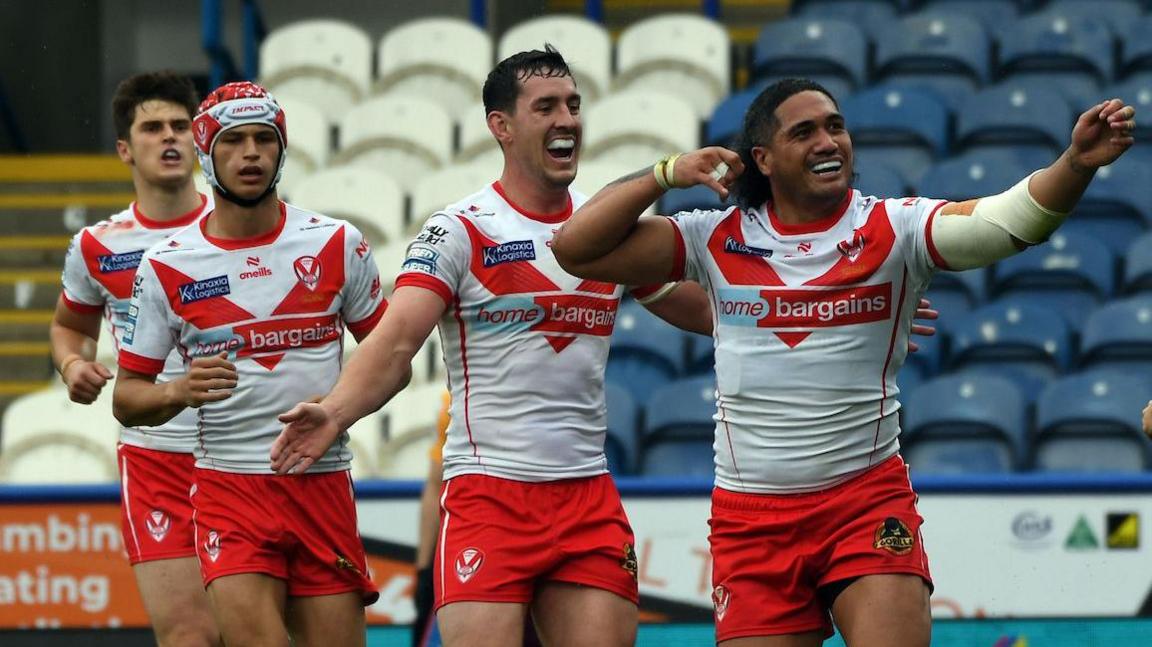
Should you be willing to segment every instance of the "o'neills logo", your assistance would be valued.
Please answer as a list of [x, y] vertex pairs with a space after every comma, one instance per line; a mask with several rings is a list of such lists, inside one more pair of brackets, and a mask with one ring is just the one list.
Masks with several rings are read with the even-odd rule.
[[181, 285], [178, 289], [179, 296], [182, 304], [188, 304], [206, 299], [230, 294], [228, 275], [223, 275]]
[[280, 352], [298, 348], [319, 346], [339, 340], [342, 332], [335, 314], [325, 316], [274, 320], [234, 327], [234, 333], [239, 336], [243, 344], [237, 355], [242, 357], [256, 354]]
[[809, 290], [785, 289], [744, 290], [730, 289], [720, 290], [718, 312], [720, 319], [726, 324], [770, 328], [799, 327], [829, 327], [885, 321], [891, 317], [891, 283], [828, 290], [814, 289]]
[[491, 267], [503, 263], [519, 261], [530, 261], [536, 259], [534, 245], [531, 240], [523, 240], [519, 241], [512, 241], [493, 246], [486, 246], [482, 248], [482, 259], [484, 267]]
[[759, 256], [767, 258], [773, 256], [773, 251], [769, 249], [761, 248], [750, 246], [738, 241], [733, 236], [729, 236], [725, 239], [724, 246], [724, 252], [738, 254]]
[[101, 274], [128, 270], [137, 270], [145, 250], [136, 250], [134, 251], [115, 254], [101, 255], [97, 257], [98, 270]]

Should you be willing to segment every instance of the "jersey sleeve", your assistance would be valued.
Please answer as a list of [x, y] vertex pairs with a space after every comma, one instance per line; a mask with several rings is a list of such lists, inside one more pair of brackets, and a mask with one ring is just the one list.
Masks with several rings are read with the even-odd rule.
[[82, 314], [98, 313], [102, 312], [105, 299], [91, 275], [84, 257], [81, 242], [84, 231], [82, 230], [71, 239], [66, 255], [61, 279], [64, 302], [69, 309]]
[[455, 217], [442, 213], [432, 215], [409, 246], [402, 267], [395, 284], [397, 288], [404, 286], [422, 287], [436, 293], [447, 303], [451, 303], [468, 271], [472, 252], [471, 241], [462, 223]]
[[692, 280], [703, 283], [707, 280], [706, 271], [707, 265], [704, 261], [707, 256], [708, 239], [716, 225], [729, 211], [693, 210], [678, 213], [668, 217], [674, 226], [676, 250], [674, 257], [674, 266], [669, 281]]
[[164, 290], [152, 266], [150, 257], [146, 255], [138, 268], [134, 279], [131, 299], [122, 337], [119, 358], [120, 366], [142, 374], [157, 375], [163, 371], [165, 359], [173, 348], [175, 337], [172, 324], [174, 318]]
[[931, 228], [933, 219], [948, 201], [917, 197], [886, 200], [886, 206], [904, 256], [909, 261], [909, 265], [920, 277], [929, 278], [938, 270], [948, 270], [947, 266], [934, 247], [931, 237]]
[[384, 297], [378, 269], [373, 259], [370, 246], [360, 231], [351, 224], [345, 224], [345, 249], [346, 281], [343, 288], [341, 314], [348, 328], [357, 339], [361, 339], [371, 331], [383, 316], [387, 303]]

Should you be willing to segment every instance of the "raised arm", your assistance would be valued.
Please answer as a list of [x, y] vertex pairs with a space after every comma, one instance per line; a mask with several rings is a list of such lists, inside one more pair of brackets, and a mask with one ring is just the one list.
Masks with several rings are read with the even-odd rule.
[[931, 239], [940, 257], [949, 269], [960, 270], [985, 266], [1047, 239], [1073, 210], [1099, 168], [1115, 161], [1133, 144], [1135, 109], [1117, 98], [1097, 105], [1082, 114], [1073, 128], [1070, 145], [1054, 163], [1026, 178], [1001, 194], [944, 206], [932, 224]]
[[[729, 185], [743, 169], [737, 153], [718, 147], [710, 147], [676, 157], [671, 165], [667, 158], [648, 168], [619, 179], [600, 190], [563, 225], [553, 241], [553, 251], [560, 265], [571, 274], [584, 278], [635, 285], [659, 283], [668, 280], [674, 268], [676, 249], [674, 226], [664, 217], [639, 217], [667, 188], [685, 188], [699, 184], [709, 185], [723, 198], [727, 198]], [[728, 167], [724, 175], [716, 172], [721, 162]]]

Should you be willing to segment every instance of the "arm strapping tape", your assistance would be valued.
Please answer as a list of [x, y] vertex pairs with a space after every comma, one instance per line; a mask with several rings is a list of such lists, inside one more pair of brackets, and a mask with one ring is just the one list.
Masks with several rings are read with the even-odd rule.
[[660, 301], [666, 297], [681, 283], [677, 281], [664, 284], [661, 288], [646, 296], [635, 298], [636, 302], [642, 305], [648, 305]]
[[1005, 192], [979, 199], [970, 216], [937, 214], [933, 219], [931, 236], [938, 253], [952, 270], [963, 270], [986, 266], [1020, 251], [1013, 239], [1018, 239], [1030, 245], [1042, 243], [1061, 225], [1068, 215], [1048, 209], [1037, 203], [1028, 190], [1031, 174]]

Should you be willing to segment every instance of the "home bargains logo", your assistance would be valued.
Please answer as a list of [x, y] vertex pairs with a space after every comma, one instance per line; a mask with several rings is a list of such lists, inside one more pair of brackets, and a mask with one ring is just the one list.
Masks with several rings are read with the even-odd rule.
[[136, 250], [136, 251], [114, 254], [101, 255], [97, 257], [98, 270], [101, 274], [128, 270], [137, 270], [145, 250]]
[[324, 316], [270, 320], [236, 327], [233, 332], [242, 339], [243, 345], [237, 354], [242, 357], [257, 354], [281, 352], [297, 348], [321, 346], [339, 340], [342, 333], [335, 314]]
[[486, 246], [482, 248], [483, 267], [490, 267], [500, 264], [518, 261], [531, 261], [536, 259], [533, 241], [529, 240], [512, 241], [493, 246]]
[[719, 291], [719, 319], [723, 324], [767, 328], [797, 328], [832, 327], [885, 321], [891, 317], [891, 283], [827, 290], [807, 289], [766, 289], [762, 290], [740, 289], [723, 289]]
[[195, 302], [211, 298], [230, 294], [228, 275], [219, 276], [180, 285], [178, 289], [181, 303], [185, 305]]

